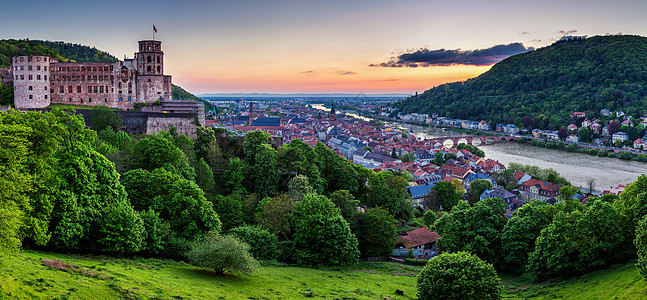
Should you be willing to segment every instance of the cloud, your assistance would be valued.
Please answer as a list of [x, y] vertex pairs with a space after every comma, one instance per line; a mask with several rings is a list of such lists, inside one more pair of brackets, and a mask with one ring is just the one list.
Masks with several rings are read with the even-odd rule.
[[407, 67], [411, 68], [437, 66], [464, 65], [485, 66], [494, 64], [510, 56], [528, 51], [535, 50], [531, 47], [526, 48], [522, 43], [517, 42], [506, 45], [496, 45], [490, 48], [474, 50], [463, 50], [459, 49], [453, 50], [439, 49], [435, 50], [431, 50], [424, 48], [414, 51], [409, 51], [409, 53], [404, 53], [392, 58], [387, 63], [374, 64], [370, 64], [371, 67]]
[[578, 30], [561, 30], [557, 32], [559, 33], [566, 36], [569, 35], [573, 34], [578, 32]]
[[314, 71], [310, 70], [306, 71], [302, 71], [298, 73], [314, 73]]
[[356, 74], [356, 72], [350, 71], [341, 71], [337, 74], [342, 75], [352, 75]]

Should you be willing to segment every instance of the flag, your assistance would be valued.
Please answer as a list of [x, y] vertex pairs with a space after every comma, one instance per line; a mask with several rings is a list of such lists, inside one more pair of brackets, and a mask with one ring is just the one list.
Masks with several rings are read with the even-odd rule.
[[155, 25], [153, 25], [153, 29], [155, 33], [157, 33], [157, 29], [156, 29]]

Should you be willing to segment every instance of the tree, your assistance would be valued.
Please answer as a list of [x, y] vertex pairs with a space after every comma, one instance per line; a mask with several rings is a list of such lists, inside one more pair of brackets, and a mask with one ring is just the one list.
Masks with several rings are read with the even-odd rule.
[[258, 213], [256, 213], [256, 222], [263, 228], [276, 235], [285, 239], [290, 238], [290, 216], [296, 202], [291, 201], [283, 194], [273, 197], [268, 197], [261, 200], [258, 205]]
[[293, 237], [294, 249], [294, 257], [299, 264], [306, 265], [348, 265], [356, 263], [359, 255], [358, 244], [356, 237], [351, 232], [348, 224], [343, 218], [338, 208], [325, 196], [313, 194], [307, 194], [303, 201], [296, 204], [292, 214], [295, 225], [295, 233]]
[[333, 192], [330, 196], [330, 200], [339, 208], [342, 215], [350, 224], [351, 220], [357, 216], [358, 212], [357, 206], [359, 205], [359, 201], [355, 199], [349, 191], [345, 190], [340, 190]]
[[369, 193], [363, 203], [371, 207], [375, 207], [379, 206], [386, 209], [397, 218], [404, 220], [409, 220], [412, 207], [410, 202], [405, 199], [407, 197], [406, 188], [409, 185], [406, 179], [402, 174], [386, 171], [380, 171], [379, 173], [370, 173], [369, 184]]
[[620, 129], [620, 123], [616, 122], [615, 120], [611, 120], [608, 124], [608, 131], [610, 135], [611, 135], [618, 132]]
[[578, 132], [579, 140], [585, 142], [589, 142], [591, 139], [591, 135], [592, 133], [590, 129], [585, 127], [581, 127]]
[[245, 167], [243, 161], [236, 157], [230, 159], [228, 168], [222, 176], [220, 181], [224, 182], [225, 189], [227, 193], [231, 193], [235, 191], [239, 191], [244, 194], [246, 193], [243, 183], [245, 178], [244, 171]]
[[102, 252], [115, 253], [136, 253], [141, 249], [144, 236], [144, 232], [145, 228], [142, 220], [140, 216], [127, 201], [120, 203], [115, 203], [111, 205], [104, 211], [100, 220], [97, 225], [98, 229], [96, 244], [95, 248]]
[[279, 254], [277, 237], [266, 230], [250, 226], [242, 226], [234, 228], [229, 231], [230, 234], [236, 236], [250, 245], [250, 252], [257, 260], [273, 260], [277, 258]]
[[460, 200], [460, 196], [456, 192], [456, 188], [449, 182], [439, 182], [431, 189], [435, 190], [442, 205], [442, 209], [446, 211], [451, 211], [454, 206], [457, 205]]
[[148, 255], [155, 256], [161, 253], [164, 247], [164, 243], [163, 238], [164, 237], [163, 226], [162, 220], [159, 218], [159, 214], [152, 209], [148, 209], [148, 210], [140, 212], [140, 217], [143, 223], [144, 229], [142, 239], [142, 244], [140, 253]]
[[198, 186], [203, 190], [205, 194], [210, 196], [216, 194], [214, 177], [212, 170], [206, 162], [205, 162], [203, 158], [200, 158], [195, 169], [196, 177], [195, 181]]
[[252, 274], [258, 266], [258, 263], [249, 252], [250, 246], [232, 235], [218, 235], [217, 233], [211, 232], [191, 244], [190, 250], [187, 255], [190, 263], [195, 266], [214, 269], [218, 275], [223, 275], [225, 271], [242, 274]]
[[468, 197], [469, 203], [473, 205], [474, 204], [480, 200], [480, 195], [486, 190], [490, 190], [493, 188], [492, 183], [490, 180], [486, 179], [475, 179], [477, 180], [473, 180], [470, 184], [470, 192]]
[[529, 116], [524, 116], [521, 121], [523, 125], [524, 128], [530, 129], [532, 126], [534, 122], [534, 120]]
[[95, 106], [91, 111], [89, 116], [90, 122], [90, 127], [94, 130], [99, 132], [107, 128], [110, 128], [115, 131], [120, 131], [122, 121], [118, 114], [112, 109], [106, 106], [101, 105], [99, 106]]
[[137, 143], [134, 148], [134, 152], [137, 159], [135, 163], [135, 167], [151, 171], [160, 168], [165, 168], [170, 171], [176, 173], [189, 180], [194, 180], [195, 176], [195, 170], [189, 165], [189, 161], [187, 157], [180, 149], [176, 147], [172, 140], [172, 136], [168, 133], [158, 133], [160, 134], [149, 135]]
[[242, 225], [244, 223], [244, 219], [241, 195], [233, 193], [227, 196], [219, 195], [214, 196], [216, 197], [211, 198], [212, 200], [214, 210], [218, 215], [222, 223], [222, 227], [225, 231]]
[[405, 154], [400, 156], [400, 160], [403, 162], [415, 161], [416, 159], [414, 153], [407, 153]]
[[385, 256], [391, 253], [396, 243], [396, 231], [395, 220], [391, 214], [385, 209], [377, 207], [367, 211], [359, 222], [357, 234], [358, 248], [361, 254], [368, 257], [381, 256]]
[[636, 264], [639, 271], [643, 278], [647, 278], [647, 214], [638, 222], [635, 233], [635, 238], [634, 243], [637, 250], [638, 260]]
[[501, 281], [492, 265], [485, 262], [475, 255], [470, 253], [461, 251], [456, 253], [444, 253], [433, 259], [429, 260], [427, 264], [423, 269], [417, 279], [418, 295], [418, 299], [500, 299], [502, 290]]
[[435, 212], [431, 210], [427, 210], [423, 215], [423, 219], [424, 223], [428, 228], [432, 228], [432, 227], [437, 219], [437, 216]]
[[497, 253], [501, 253], [501, 235], [507, 220], [504, 215], [506, 208], [505, 202], [498, 198], [487, 198], [478, 202], [472, 208], [466, 202], [461, 202], [449, 213], [437, 220], [434, 227], [437, 233], [443, 237], [435, 244], [442, 251], [456, 252], [459, 251], [468, 251], [477, 255], [487, 261], [496, 264], [503, 258]]
[[277, 185], [279, 181], [280, 173], [278, 168], [277, 151], [266, 144], [258, 146], [252, 165], [248, 165], [250, 177], [251, 178], [250, 183], [253, 183], [252, 188], [254, 192], [261, 197], [274, 196], [277, 192]]
[[563, 127], [558, 130], [558, 135], [559, 139], [563, 140], [564, 139], [567, 137], [568, 133], [566, 128]]
[[505, 225], [503, 229], [501, 238], [502, 242], [502, 248], [504, 251], [504, 262], [509, 269], [521, 273], [524, 267], [527, 263], [529, 254], [535, 250], [535, 241], [540, 234], [541, 230], [550, 224], [552, 216], [549, 212], [548, 205], [544, 202], [534, 201], [524, 205], [515, 212], [510, 220]]
[[279, 148], [279, 153], [278, 157], [280, 169], [288, 173], [307, 176], [310, 186], [318, 193], [323, 193], [325, 184], [324, 180], [322, 180], [318, 164], [319, 159], [317, 154], [313, 149], [313, 148], [299, 139], [295, 139]]
[[196, 128], [196, 138], [193, 145], [197, 160], [202, 159], [212, 168], [215, 168], [224, 163], [223, 155], [221, 150], [217, 143], [215, 132], [214, 128], [210, 127], [204, 127], [200, 126]]
[[308, 177], [303, 175], [297, 175], [290, 180], [288, 184], [288, 191], [287, 198], [295, 202], [299, 202], [302, 201], [304, 196], [310, 193], [313, 193], [314, 191], [311, 185], [309, 184]]

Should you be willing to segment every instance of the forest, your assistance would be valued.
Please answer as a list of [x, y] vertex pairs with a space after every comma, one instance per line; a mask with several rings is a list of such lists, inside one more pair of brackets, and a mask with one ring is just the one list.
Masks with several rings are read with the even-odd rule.
[[485, 120], [491, 124], [511, 123], [527, 116], [534, 120], [534, 128], [556, 130], [569, 124], [569, 114], [576, 111], [586, 112], [588, 119], [599, 118], [601, 109], [620, 110], [633, 117], [641, 117], [645, 110], [647, 98], [647, 38], [639, 36], [621, 35], [593, 37], [559, 41], [549, 46], [532, 51], [512, 56], [496, 64], [488, 71], [477, 77], [465, 81], [440, 85], [424, 92], [396, 102], [394, 106], [404, 113], [437, 113], [441, 116], [460, 119]]

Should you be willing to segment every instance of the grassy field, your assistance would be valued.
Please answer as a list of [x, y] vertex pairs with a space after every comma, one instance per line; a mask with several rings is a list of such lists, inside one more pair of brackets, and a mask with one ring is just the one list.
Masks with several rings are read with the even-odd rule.
[[[17, 255], [0, 259], [0, 299], [151, 299], [292, 299], [309, 298], [332, 299], [416, 299], [416, 276], [422, 268], [383, 262], [370, 263], [364, 262], [350, 267], [334, 268], [313, 268], [264, 266], [251, 276], [216, 275], [211, 271], [172, 261], [149, 259], [120, 259], [72, 256], [34, 251], [23, 251]], [[506, 299], [647, 299], [647, 281], [643, 280], [633, 263], [617, 265], [576, 278], [565, 280], [556, 280], [534, 284], [525, 283], [510, 275], [503, 275]], [[394, 294], [396, 289], [404, 290], [404, 296]]]
[[[329, 269], [315, 269], [295, 267], [262, 267], [251, 276], [217, 276], [211, 271], [170, 261], [150, 260], [122, 260], [74, 257], [57, 254], [27, 251], [22, 251], [19, 255], [3, 259], [0, 268], [0, 298], [25, 299], [116, 299], [124, 298], [181, 299], [287, 299], [303, 298], [348, 299], [380, 299], [387, 297], [394, 299], [414, 299], [416, 295], [416, 277], [421, 267], [408, 266], [389, 263], [362, 263], [352, 267]], [[396, 288], [404, 291], [404, 296], [395, 295]]]
[[[46, 108], [56, 108], [73, 109], [92, 110], [96, 108], [96, 106], [77, 105], [71, 104], [64, 104], [52, 103]], [[113, 110], [119, 110], [115, 108], [114, 108], [110, 108]]]
[[524, 283], [520, 281], [512, 275], [503, 275], [502, 278], [506, 292], [503, 298], [520, 299], [647, 299], [647, 283], [639, 273], [633, 262], [625, 264], [619, 264], [578, 277], [564, 280], [555, 280], [533, 284]]

